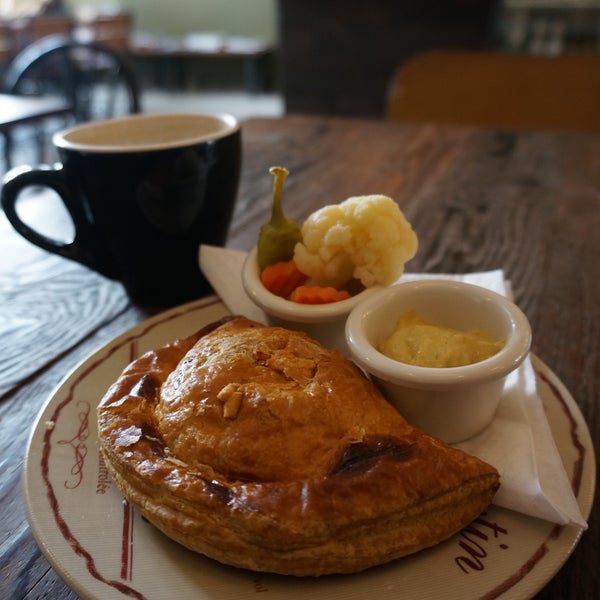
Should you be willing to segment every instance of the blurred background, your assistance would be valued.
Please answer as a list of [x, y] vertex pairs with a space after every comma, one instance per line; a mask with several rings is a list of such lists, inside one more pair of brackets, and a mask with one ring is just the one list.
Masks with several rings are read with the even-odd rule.
[[[52, 73], [58, 70], [58, 60], [42, 63], [37, 72], [31, 66], [46, 51], [39, 42], [53, 35], [107, 47], [122, 60], [135, 79], [140, 109], [145, 112], [192, 111], [228, 111], [241, 118], [299, 112], [333, 114], [345, 117], [384, 118], [390, 78], [410, 58], [431, 50], [462, 50], [550, 56], [597, 54], [600, 47], [600, 0], [369, 0], [170, 0], [155, 3], [144, 0], [0, 0], [0, 70], [3, 94], [48, 96], [52, 87]], [[31, 161], [28, 154], [31, 144], [47, 144], [47, 134], [57, 127], [56, 118], [0, 122], [0, 131], [11, 136], [8, 160], [15, 164]], [[90, 71], [92, 63], [79, 49], [78, 63]], [[56, 77], [54, 91], [73, 85]], [[36, 130], [33, 136], [25, 131], [34, 123]], [[95, 70], [100, 71], [101, 59], [94, 59]], [[75, 119], [96, 118], [89, 109], [86, 116]]]

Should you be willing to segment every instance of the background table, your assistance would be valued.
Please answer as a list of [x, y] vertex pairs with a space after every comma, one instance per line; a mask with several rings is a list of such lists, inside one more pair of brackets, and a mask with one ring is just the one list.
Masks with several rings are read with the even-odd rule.
[[[16, 126], [33, 123], [39, 125], [46, 119], [53, 117], [66, 117], [72, 113], [72, 107], [63, 100], [53, 98], [20, 96], [9, 94], [0, 94], [0, 133], [4, 138], [4, 162], [8, 167], [12, 166], [12, 131]], [[42, 151], [45, 141], [41, 139], [38, 147], [40, 160], [42, 160]]]
[[[240, 191], [227, 246], [247, 250], [254, 245], [259, 227], [270, 212], [272, 180], [267, 168], [278, 163], [290, 170], [283, 197], [287, 213], [301, 220], [321, 205], [338, 202], [353, 194], [384, 193], [396, 199], [421, 239], [418, 254], [408, 266], [412, 272], [464, 272], [502, 268], [513, 284], [516, 300], [530, 319], [534, 333], [533, 350], [558, 375], [580, 406], [595, 440], [600, 440], [598, 401], [600, 382], [600, 284], [598, 265], [600, 253], [600, 137], [542, 132], [515, 132], [391, 124], [379, 121], [292, 116], [276, 120], [252, 120], [243, 124], [244, 162]], [[0, 598], [50, 598], [62, 600], [76, 598], [49, 565], [34, 540], [25, 518], [20, 479], [23, 457], [35, 415], [63, 377], [92, 352], [122, 332], [161, 309], [132, 306], [118, 283], [109, 281], [79, 265], [41, 251], [18, 237], [0, 214], [0, 439], [2, 443], [0, 489]], [[542, 600], [587, 599], [599, 597], [599, 505], [596, 501], [590, 519], [590, 527], [563, 568], [539, 594]], [[23, 210], [39, 219], [47, 229], [61, 230], [65, 223], [53, 207], [44, 209], [35, 195], [23, 202]]]

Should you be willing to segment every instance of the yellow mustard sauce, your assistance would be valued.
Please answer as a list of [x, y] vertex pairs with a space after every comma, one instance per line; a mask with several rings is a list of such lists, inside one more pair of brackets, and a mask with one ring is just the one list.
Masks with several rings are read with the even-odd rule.
[[378, 348], [380, 352], [397, 361], [417, 366], [428, 367], [456, 367], [476, 363], [494, 355], [504, 346], [505, 340], [495, 340], [486, 331], [475, 331], [465, 332], [449, 328], [434, 325], [424, 320], [414, 311], [407, 311], [401, 315], [392, 334], [379, 342]]

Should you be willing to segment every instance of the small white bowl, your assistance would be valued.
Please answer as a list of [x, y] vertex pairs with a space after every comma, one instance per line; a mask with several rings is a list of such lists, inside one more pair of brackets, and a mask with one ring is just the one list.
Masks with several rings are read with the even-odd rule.
[[[526, 317], [516, 305], [501, 295], [475, 285], [446, 280], [423, 280], [394, 285], [381, 291], [356, 307], [349, 316], [346, 326], [346, 338], [351, 356], [360, 367], [371, 376], [387, 398], [410, 423], [448, 443], [455, 443], [470, 438], [483, 430], [492, 421], [499, 402], [507, 375], [519, 366], [528, 354], [531, 343], [531, 327]], [[470, 365], [445, 368], [434, 368], [414, 366], [389, 358], [376, 349], [381, 339], [392, 334], [400, 314], [411, 309], [431, 323], [464, 331], [485, 330], [495, 339], [506, 339], [504, 347], [492, 357]]]
[[260, 279], [260, 270], [258, 265], [256, 247], [248, 255], [244, 263], [242, 271], [242, 281], [244, 289], [252, 302], [264, 311], [269, 324], [285, 327], [289, 329], [303, 331], [328, 348], [338, 348], [343, 354], [348, 355], [345, 336], [345, 322], [352, 309], [381, 290], [383, 286], [373, 286], [345, 300], [332, 303], [316, 305], [309, 305], [293, 302], [269, 292], [263, 285]]

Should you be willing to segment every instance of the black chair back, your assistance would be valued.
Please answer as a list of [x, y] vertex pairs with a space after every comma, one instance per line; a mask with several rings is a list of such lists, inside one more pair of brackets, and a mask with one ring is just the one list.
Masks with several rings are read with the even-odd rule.
[[101, 43], [80, 41], [60, 35], [51, 35], [34, 42], [15, 56], [5, 70], [3, 92], [12, 94], [56, 97], [65, 99], [71, 106], [76, 121], [80, 122], [110, 118], [141, 111], [140, 89], [133, 69], [123, 54]]

